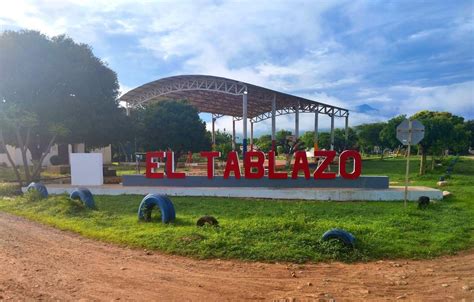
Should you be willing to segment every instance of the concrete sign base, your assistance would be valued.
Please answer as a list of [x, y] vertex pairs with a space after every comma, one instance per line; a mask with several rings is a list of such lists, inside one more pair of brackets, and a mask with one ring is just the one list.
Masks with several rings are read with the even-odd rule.
[[214, 188], [241, 188], [245, 187], [252, 188], [283, 188], [287, 189], [310, 188], [358, 188], [387, 189], [389, 186], [389, 178], [386, 176], [362, 176], [356, 179], [347, 179], [340, 177], [333, 179], [307, 179], [300, 177], [297, 179], [270, 179], [266, 178], [258, 179], [247, 179], [243, 178], [239, 179], [232, 177], [225, 179], [221, 176], [217, 176], [210, 180], [205, 176], [187, 176], [186, 179], [175, 179], [163, 178], [159, 179], [147, 178], [143, 175], [123, 175], [123, 186], [144, 186], [175, 187], [198, 187], [203, 188], [207, 187]]
[[[391, 201], [404, 199], [404, 187], [399, 186], [382, 189], [328, 188], [261, 188], [245, 187], [233, 188], [199, 187], [161, 187], [131, 186], [125, 187], [121, 185], [104, 185], [100, 186], [92, 186], [88, 187], [94, 195], [112, 195], [131, 194], [146, 195], [151, 193], [160, 194], [165, 194], [171, 196], [205, 196], [228, 197], [253, 198], [300, 200], [341, 201]], [[408, 199], [412, 201], [417, 201], [420, 196], [427, 196], [433, 200], [440, 200], [443, 198], [441, 190], [424, 187], [409, 187], [408, 195]], [[47, 186], [50, 194], [70, 194], [75, 188], [74, 186], [66, 185], [51, 184]]]

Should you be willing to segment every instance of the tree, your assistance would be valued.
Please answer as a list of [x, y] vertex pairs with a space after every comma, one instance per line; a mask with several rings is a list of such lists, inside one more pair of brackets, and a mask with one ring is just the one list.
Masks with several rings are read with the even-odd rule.
[[434, 155], [442, 155], [445, 150], [450, 150], [457, 153], [467, 150], [469, 144], [470, 134], [464, 124], [464, 120], [462, 117], [454, 115], [448, 112], [420, 111], [410, 118], [419, 120], [425, 127], [425, 132], [423, 140], [419, 144], [421, 156], [420, 169], [419, 174], [421, 175], [425, 174], [426, 168], [426, 158], [428, 154], [432, 154], [432, 161], [434, 164]]
[[[215, 149], [221, 153], [221, 159], [226, 159], [229, 152], [232, 151], [232, 135], [226, 132], [222, 132], [218, 130], [215, 132], [216, 140], [216, 145]], [[209, 132], [209, 138], [211, 134]]]
[[376, 147], [383, 147], [382, 142], [380, 138], [380, 134], [386, 123], [371, 123], [369, 124], [363, 124], [356, 127], [356, 132], [358, 136], [358, 145], [365, 151], [372, 150]]
[[307, 148], [312, 148], [314, 145], [314, 131], [306, 131], [300, 138], [300, 139], [304, 144], [306, 147]]
[[469, 146], [470, 148], [474, 148], [474, 120], [470, 120], [465, 122], [465, 128], [468, 132], [469, 130]]
[[395, 149], [402, 144], [400, 142], [396, 137], [396, 129], [399, 124], [404, 120], [406, 119], [406, 115], [399, 115], [387, 121], [382, 129], [380, 133], [380, 138], [382, 149], [381, 158], [382, 160], [384, 155], [383, 148]]
[[260, 150], [267, 153], [267, 152], [271, 151], [272, 146], [272, 142], [271, 135], [267, 134], [269, 135], [263, 135], [256, 139], [255, 140], [255, 144], [258, 148]]
[[304, 151], [306, 148], [304, 142], [299, 139], [294, 139], [296, 140], [290, 139], [285, 139], [284, 142], [280, 142], [279, 146], [281, 150], [285, 155], [286, 159], [286, 167], [289, 168], [291, 163], [291, 159], [296, 152], [299, 151]]
[[330, 133], [328, 132], [320, 132], [318, 136], [318, 145], [319, 149], [323, 149], [328, 150], [330, 149]]
[[232, 136], [231, 134], [226, 132], [222, 132], [219, 130], [218, 129], [215, 133], [216, 141], [216, 145], [223, 144], [232, 143]]
[[[116, 74], [99, 59], [93, 55], [91, 48], [85, 44], [77, 44], [71, 39], [63, 35], [50, 38], [35, 31], [6, 31], [0, 34], [0, 97], [3, 120], [2, 129], [3, 143], [15, 146], [21, 150], [26, 182], [39, 179], [43, 160], [54, 143], [73, 143], [84, 142], [89, 146], [98, 147], [107, 145], [114, 141], [116, 135], [124, 125], [125, 116], [118, 106], [117, 96], [119, 87]], [[33, 167], [28, 166], [27, 151], [31, 154]], [[28, 120], [23, 119], [21, 115], [30, 116]], [[21, 183], [23, 179], [17, 179]]]
[[346, 149], [358, 149], [358, 145], [357, 143], [358, 139], [357, 134], [354, 130], [354, 129], [349, 127], [348, 130], [348, 138], [346, 143], [345, 133], [345, 129], [340, 128], [336, 128], [334, 134], [334, 148], [337, 152], [341, 152]]
[[[358, 149], [357, 138], [357, 134], [353, 128], [349, 128], [348, 137], [347, 143], [345, 136], [345, 129], [337, 128], [334, 131], [334, 148], [337, 152], [341, 152], [346, 149]], [[318, 148], [323, 149], [330, 150], [330, 132], [321, 132], [318, 136]], [[314, 133], [313, 131], [308, 131], [300, 138], [305, 144], [308, 148], [314, 145], [313, 141]]]
[[[138, 140], [144, 151], [164, 151], [171, 150], [175, 152], [177, 158], [190, 151], [195, 152], [210, 150], [211, 146], [211, 141], [209, 135], [207, 134], [205, 122], [200, 119], [197, 109], [185, 101], [161, 101], [150, 105], [145, 108], [142, 113], [137, 113], [143, 115], [143, 124], [137, 135]], [[136, 114], [133, 111], [131, 115]]]
[[292, 135], [292, 133], [291, 131], [282, 129], [282, 130], [277, 131], [275, 134], [275, 138], [277, 143], [286, 140], [286, 137]]
[[285, 148], [287, 145], [287, 136], [291, 136], [293, 132], [286, 130], [283, 129], [278, 131], [275, 134], [275, 143], [277, 151], [278, 154], [281, 155], [281, 153], [286, 153]]

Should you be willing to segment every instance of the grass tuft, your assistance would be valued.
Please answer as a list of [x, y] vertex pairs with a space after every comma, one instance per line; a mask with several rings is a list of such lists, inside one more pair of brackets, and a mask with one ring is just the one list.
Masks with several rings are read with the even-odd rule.
[[7, 183], [0, 183], [0, 197], [6, 197], [20, 195], [20, 188], [17, 184]]

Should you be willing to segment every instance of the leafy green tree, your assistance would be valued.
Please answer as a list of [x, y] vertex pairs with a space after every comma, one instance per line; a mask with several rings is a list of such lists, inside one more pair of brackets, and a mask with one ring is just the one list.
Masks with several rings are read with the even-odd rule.
[[300, 139], [308, 149], [312, 148], [314, 145], [314, 131], [306, 131], [300, 138]]
[[228, 155], [228, 153], [232, 151], [232, 144], [230, 143], [224, 143], [216, 145], [215, 150], [221, 153], [220, 159], [226, 159]]
[[264, 152], [268, 152], [271, 151], [272, 145], [271, 135], [267, 134], [269, 135], [263, 135], [256, 139], [255, 140], [255, 144], [258, 148], [260, 150]]
[[379, 147], [383, 148], [382, 140], [380, 138], [380, 134], [386, 123], [371, 123], [369, 124], [363, 124], [355, 127], [358, 138], [358, 144], [362, 150], [366, 152], [375, 148], [373, 147]]
[[[216, 137], [216, 151], [217, 151], [221, 152], [221, 159], [226, 159], [229, 152], [232, 151], [232, 135], [226, 132], [222, 132], [218, 129], [215, 133]], [[209, 136], [211, 135], [209, 131]]]
[[395, 149], [401, 145], [400, 141], [396, 138], [396, 129], [399, 124], [404, 120], [406, 119], [406, 115], [400, 115], [398, 116], [393, 118], [387, 121], [382, 129], [380, 133], [380, 138], [382, 149], [381, 158], [383, 159], [384, 154], [383, 149], [384, 148]]
[[[99, 59], [93, 55], [91, 48], [85, 44], [77, 44], [71, 39], [63, 35], [50, 38], [35, 31], [6, 31], [0, 34], [0, 96], [2, 116], [3, 142], [21, 149], [26, 181], [39, 179], [43, 161], [53, 143], [73, 143], [84, 142], [90, 147], [98, 147], [110, 144], [125, 125], [125, 115], [118, 105], [117, 97], [119, 87], [116, 74]], [[33, 167], [28, 167], [27, 156], [28, 150], [32, 157]], [[26, 120], [24, 116], [31, 117]]]
[[[197, 109], [185, 101], [160, 101], [148, 106], [137, 114], [143, 115], [143, 120], [142, 129], [139, 129], [137, 137], [144, 151], [171, 150], [175, 152], [176, 159], [188, 151], [197, 152], [211, 149], [211, 141], [206, 129], [206, 123], [200, 119]], [[136, 114], [132, 110], [131, 115]]]
[[292, 135], [292, 133], [291, 131], [282, 129], [282, 130], [277, 131], [275, 134], [276, 142], [282, 142], [286, 140], [286, 137]]
[[[218, 129], [215, 133], [216, 139], [216, 145], [223, 144], [232, 143], [232, 136], [231, 134], [226, 132], [222, 132], [219, 130]], [[210, 135], [211, 135], [210, 131], [209, 134]]]
[[275, 142], [277, 151], [280, 156], [282, 153], [287, 154], [287, 136], [291, 136], [292, 134], [292, 132], [287, 130], [281, 129], [283, 130], [280, 130], [275, 133]]
[[469, 147], [474, 148], [474, 120], [470, 120], [465, 122], [465, 128], [469, 133]]
[[[357, 138], [357, 134], [353, 128], [349, 128], [348, 139], [346, 143], [345, 134], [345, 129], [339, 128], [334, 129], [334, 148], [337, 152], [341, 152], [346, 149], [358, 149]], [[319, 149], [323, 149], [330, 150], [330, 132], [321, 132], [318, 136], [318, 145]], [[314, 131], [308, 131], [301, 138], [305, 143], [308, 148], [313, 146], [313, 139]], [[309, 142], [309, 146], [306, 144]]]
[[467, 150], [469, 143], [469, 133], [464, 124], [464, 118], [452, 114], [448, 112], [426, 111], [421, 111], [412, 116], [411, 119], [418, 119], [425, 127], [425, 135], [423, 139], [419, 144], [421, 156], [420, 171], [420, 175], [425, 174], [426, 168], [426, 158], [428, 154], [432, 154], [432, 162], [434, 162], [434, 155], [442, 155], [446, 149], [457, 153]]
[[349, 127], [348, 130], [348, 139], [346, 143], [345, 133], [345, 129], [340, 128], [336, 128], [335, 130], [334, 141], [334, 148], [337, 152], [341, 152], [346, 149], [358, 149], [358, 143], [357, 145], [358, 138], [357, 134], [354, 129]]
[[320, 132], [318, 138], [318, 145], [319, 149], [323, 149], [328, 150], [330, 149], [330, 133], [328, 132]]
[[294, 140], [292, 139], [285, 139], [285, 141], [281, 142], [279, 146], [285, 155], [286, 157], [286, 167], [289, 168], [291, 163], [291, 159], [296, 151], [304, 151], [306, 148], [304, 142], [299, 139]]
[[428, 154], [432, 154], [432, 163], [434, 163], [434, 156], [443, 154], [444, 150], [450, 150], [457, 153], [467, 150], [469, 144], [470, 134], [464, 124], [464, 120], [462, 117], [454, 115], [448, 112], [420, 111], [411, 117], [411, 119], [418, 119], [425, 127], [425, 134], [423, 139], [419, 144], [421, 156], [420, 169], [419, 174], [422, 175], [426, 173], [426, 158]]

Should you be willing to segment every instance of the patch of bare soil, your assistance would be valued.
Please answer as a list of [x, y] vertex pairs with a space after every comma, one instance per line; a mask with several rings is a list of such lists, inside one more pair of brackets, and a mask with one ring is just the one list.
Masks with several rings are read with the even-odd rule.
[[251, 263], [237, 261], [199, 260], [125, 248], [88, 239], [7, 214], [0, 213], [0, 300], [85, 300], [204, 301], [274, 300], [279, 301], [390, 301], [474, 301], [474, 251], [467, 251], [454, 256], [422, 261], [402, 260], [352, 264], [330, 263], [300, 265]]

